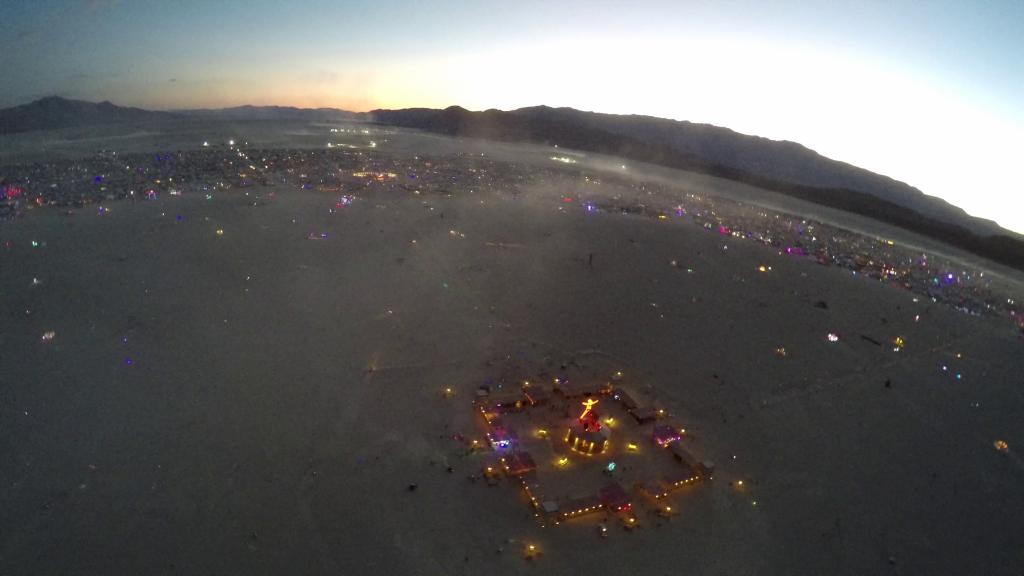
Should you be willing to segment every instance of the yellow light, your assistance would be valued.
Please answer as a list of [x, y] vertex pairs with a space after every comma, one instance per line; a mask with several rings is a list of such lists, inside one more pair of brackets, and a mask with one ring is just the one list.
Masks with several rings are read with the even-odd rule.
[[582, 421], [586, 415], [591, 412], [593, 406], [597, 404], [599, 401], [592, 398], [588, 398], [587, 400], [582, 402], [585, 409], [578, 418]]
[[608, 417], [603, 421], [610, 426], [610, 425], [614, 424], [615, 420], [613, 417]]
[[216, 231], [216, 235], [221, 236], [224, 234], [224, 230], [222, 229], [217, 229]]
[[634, 451], [638, 449], [638, 447], [636, 443], [633, 443], [631, 442], [627, 444], [627, 448]]
[[567, 464], [568, 463], [568, 459], [567, 457], [563, 457], [558, 460], [558, 464], [561, 466], [563, 466]]
[[758, 267], [758, 270], [763, 273], [766, 272], [767, 272], [767, 268], [763, 265], [762, 265]]

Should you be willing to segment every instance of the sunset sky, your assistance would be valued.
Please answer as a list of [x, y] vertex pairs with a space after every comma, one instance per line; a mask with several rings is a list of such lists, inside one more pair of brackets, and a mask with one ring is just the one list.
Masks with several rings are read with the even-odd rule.
[[643, 114], [720, 125], [745, 133], [796, 141], [824, 154], [901, 180], [1014, 230], [1024, 232], [1024, 189], [1019, 171], [1024, 120], [1024, 2], [712, 2], [454, 2], [220, 1], [10, 0], [0, 6], [0, 106], [14, 106], [49, 94], [158, 109], [264, 104], [338, 107], [357, 111], [411, 106], [509, 109], [540, 104], [606, 112]]

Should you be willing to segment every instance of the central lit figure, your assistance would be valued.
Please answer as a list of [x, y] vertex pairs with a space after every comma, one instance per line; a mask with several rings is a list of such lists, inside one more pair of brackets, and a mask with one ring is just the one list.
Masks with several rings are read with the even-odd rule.
[[594, 408], [599, 403], [597, 399], [589, 398], [582, 402], [584, 409], [580, 415], [570, 426], [565, 437], [565, 442], [575, 451], [585, 454], [596, 454], [603, 453], [608, 447], [611, 429], [601, 424], [598, 414]]

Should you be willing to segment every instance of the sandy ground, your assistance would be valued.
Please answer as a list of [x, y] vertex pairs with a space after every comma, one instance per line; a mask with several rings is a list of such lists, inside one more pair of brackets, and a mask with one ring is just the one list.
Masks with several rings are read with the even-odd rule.
[[[252, 207], [240, 193], [110, 204], [111, 213], [39, 211], [0, 229], [13, 246], [0, 254], [0, 573], [9, 574], [680, 574], [1021, 574], [1024, 570], [1024, 343], [1006, 321], [966, 316], [938, 305], [913, 302], [911, 294], [745, 243], [728, 241], [682, 221], [558, 210], [558, 198], [466, 195], [432, 199], [434, 212], [410, 196], [371, 194], [333, 215], [331, 195], [281, 191], [266, 206]], [[477, 464], [450, 435], [474, 430], [471, 390], [504, 370], [555, 370], [566, 361], [585, 363], [596, 352], [619, 363], [629, 378], [683, 421], [719, 467], [714, 482], [679, 495], [679, 517], [601, 540], [588, 522], [541, 529], [512, 483], [492, 487], [466, 480]], [[900, 354], [860, 339], [861, 333], [884, 342], [901, 335], [908, 344]], [[529, 540], [545, 554], [529, 563], [517, 552]], [[1010, 443], [1009, 455], [992, 448], [996, 438]]]

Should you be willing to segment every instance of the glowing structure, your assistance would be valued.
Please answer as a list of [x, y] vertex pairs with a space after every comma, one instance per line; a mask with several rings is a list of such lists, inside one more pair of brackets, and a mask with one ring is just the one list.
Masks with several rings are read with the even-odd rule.
[[600, 424], [597, 420], [596, 415], [592, 408], [600, 401], [590, 398], [583, 402], [584, 410], [579, 417], [579, 420], [586, 430], [591, 431], [595, 431], [600, 428]]
[[582, 402], [584, 410], [576, 420], [569, 428], [565, 437], [565, 441], [573, 450], [587, 455], [603, 453], [608, 447], [610, 432], [610, 428], [602, 425], [594, 407], [599, 401], [593, 398], [588, 398]]
[[351, 173], [353, 176], [359, 178], [364, 178], [374, 180], [380, 182], [396, 178], [397, 174], [389, 172], [359, 171]]

